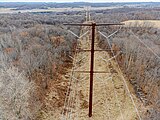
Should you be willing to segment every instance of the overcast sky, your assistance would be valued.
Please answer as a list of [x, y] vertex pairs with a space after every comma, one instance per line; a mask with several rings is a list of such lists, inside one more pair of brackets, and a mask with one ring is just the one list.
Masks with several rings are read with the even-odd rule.
[[0, 0], [0, 2], [160, 2], [160, 0]]

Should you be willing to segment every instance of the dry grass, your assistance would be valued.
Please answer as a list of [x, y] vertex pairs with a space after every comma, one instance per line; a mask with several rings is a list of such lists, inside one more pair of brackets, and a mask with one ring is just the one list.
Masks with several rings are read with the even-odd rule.
[[121, 22], [126, 24], [124, 25], [127, 27], [149, 27], [160, 28], [160, 20], [129, 20], [127, 21]]

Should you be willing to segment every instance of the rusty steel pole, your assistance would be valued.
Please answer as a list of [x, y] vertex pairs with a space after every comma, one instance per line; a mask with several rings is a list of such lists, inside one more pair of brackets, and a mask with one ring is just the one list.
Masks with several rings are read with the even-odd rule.
[[93, 93], [93, 81], [94, 67], [94, 47], [95, 33], [95, 29], [96, 23], [92, 23], [92, 33], [91, 48], [91, 56], [90, 71], [90, 87], [89, 102], [89, 117], [93, 116], [92, 115], [92, 107]]
[[[99, 23], [97, 24], [94, 22], [90, 23], [67, 23], [63, 25], [79, 26], [91, 26], [92, 28], [92, 33], [91, 46], [91, 50], [81, 50], [85, 52], [86, 51], [91, 51], [91, 58], [90, 67], [90, 71], [74, 71], [77, 72], [90, 73], [90, 84], [89, 99], [89, 117], [92, 117], [92, 111], [93, 95], [93, 79], [94, 73], [106, 73], [106, 71], [94, 71], [94, 51], [103, 51], [101, 50], [94, 50], [94, 45], [95, 41], [94, 43], [95, 37], [95, 30], [96, 26], [105, 26], [120, 25], [125, 25], [121, 23]], [[105, 51], [107, 50], [102, 50]]]

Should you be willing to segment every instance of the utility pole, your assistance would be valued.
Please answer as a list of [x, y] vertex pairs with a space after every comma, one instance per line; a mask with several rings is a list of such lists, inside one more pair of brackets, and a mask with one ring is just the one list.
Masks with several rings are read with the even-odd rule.
[[89, 103], [89, 117], [93, 116], [92, 115], [92, 105], [93, 91], [93, 79], [94, 65], [94, 48], [95, 34], [95, 29], [96, 23], [92, 23], [92, 35], [91, 50], [91, 56], [90, 71], [90, 88]]
[[85, 7], [86, 11], [85, 9], [86, 16], [85, 14], [86, 18], [86, 22], [90, 21], [91, 19], [90, 12], [91, 6], [87, 6]]
[[73, 71], [75, 72], [88, 73], [90, 73], [90, 84], [89, 99], [89, 117], [92, 117], [92, 110], [93, 94], [93, 79], [94, 73], [106, 73], [106, 71], [94, 71], [94, 52], [97, 51], [107, 51], [105, 50], [94, 50], [95, 36], [95, 32], [96, 26], [110, 26], [114, 25], [113, 26], [119, 25], [123, 25], [125, 24], [117, 23], [100, 23], [98, 24], [94, 22], [90, 23], [86, 23], [82, 24], [84, 23], [80, 23], [64, 24], [64, 25], [79, 26], [90, 26], [92, 29], [92, 36], [91, 45], [91, 49], [89, 50], [83, 50], [81, 51], [86, 52], [90, 51], [91, 53], [91, 59], [90, 66], [90, 70], [89, 72], [87, 71]]
[[88, 10], [87, 12], [88, 8], [86, 11], [86, 23], [88, 20]]

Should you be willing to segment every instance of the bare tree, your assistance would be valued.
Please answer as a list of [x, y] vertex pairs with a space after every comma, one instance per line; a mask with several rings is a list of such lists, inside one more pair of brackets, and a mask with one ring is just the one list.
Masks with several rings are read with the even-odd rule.
[[0, 113], [0, 118], [6, 120], [6, 119], [13, 120], [24, 120], [33, 119], [36, 115], [36, 113], [39, 109], [40, 105], [37, 104], [37, 109], [33, 109], [36, 111], [32, 112], [29, 103], [30, 98], [30, 94], [34, 92], [35, 88], [35, 86], [33, 82], [29, 82], [29, 81], [22, 72], [19, 72], [17, 68], [13, 67], [8, 67], [10, 68], [1, 68], [0, 71]]

